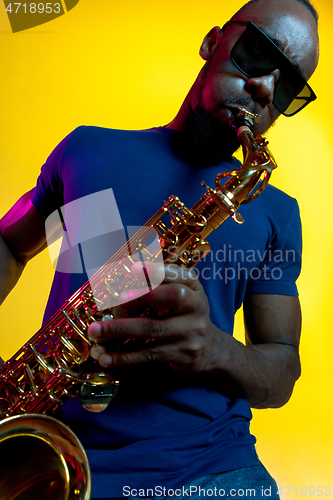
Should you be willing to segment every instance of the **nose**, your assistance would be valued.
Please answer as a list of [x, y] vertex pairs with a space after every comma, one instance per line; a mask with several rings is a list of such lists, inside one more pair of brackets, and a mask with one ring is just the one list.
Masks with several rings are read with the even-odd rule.
[[277, 69], [270, 73], [270, 74], [259, 77], [255, 77], [249, 78], [245, 85], [245, 89], [251, 96], [253, 101], [257, 102], [260, 106], [265, 107], [266, 105], [270, 105], [273, 101], [275, 86], [276, 82], [280, 75], [280, 70]]

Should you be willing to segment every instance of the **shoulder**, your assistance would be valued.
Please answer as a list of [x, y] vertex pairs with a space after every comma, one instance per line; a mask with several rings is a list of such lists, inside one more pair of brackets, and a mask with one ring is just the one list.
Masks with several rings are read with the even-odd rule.
[[284, 230], [287, 224], [295, 224], [300, 225], [300, 217], [299, 206], [297, 200], [283, 191], [269, 184], [264, 192], [261, 200], [263, 208], [267, 211], [269, 219], [277, 224], [281, 225]]
[[271, 184], [268, 184], [263, 194], [264, 194], [263, 201], [266, 203], [271, 203], [271, 204], [284, 202], [285, 203], [292, 205], [296, 203], [297, 203], [296, 199], [280, 189]]
[[110, 155], [114, 150], [124, 153], [132, 148], [144, 148], [158, 146], [169, 141], [170, 134], [165, 132], [162, 126], [149, 129], [135, 130], [117, 129], [83, 125], [72, 131], [66, 139], [64, 154], [68, 159], [74, 155], [79, 156], [103, 155], [103, 151]]
[[254, 209], [263, 212], [272, 224], [286, 224], [290, 218], [293, 217], [299, 218], [299, 207], [296, 199], [283, 191], [270, 184], [269, 184], [261, 195], [253, 202], [249, 204]]
[[93, 141], [102, 140], [100, 141], [108, 140], [113, 138], [119, 140], [131, 140], [158, 137], [156, 136], [170, 135], [161, 127], [155, 127], [148, 129], [140, 129], [136, 130], [130, 129], [118, 129], [94, 126], [82, 125], [73, 130], [68, 136], [71, 142], [86, 140]]

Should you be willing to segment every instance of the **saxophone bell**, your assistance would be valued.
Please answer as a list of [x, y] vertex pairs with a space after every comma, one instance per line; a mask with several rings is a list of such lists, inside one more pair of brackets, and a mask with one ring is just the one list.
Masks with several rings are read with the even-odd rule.
[[81, 444], [75, 435], [67, 426], [50, 416], [35, 414], [25, 414], [27, 415], [14, 416], [2, 421], [0, 427], [0, 495], [1, 499], [30, 500], [42, 499], [55, 500], [90, 500], [91, 490], [91, 473], [87, 456]]

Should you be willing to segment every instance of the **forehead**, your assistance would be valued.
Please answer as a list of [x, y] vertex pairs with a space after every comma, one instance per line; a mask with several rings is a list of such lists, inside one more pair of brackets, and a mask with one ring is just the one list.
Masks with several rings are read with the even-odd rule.
[[251, 21], [266, 33], [279, 47], [285, 54], [301, 71], [307, 79], [309, 78], [314, 71], [318, 62], [318, 38], [316, 22], [310, 11], [305, 6], [294, 0], [261, 0], [249, 6], [244, 10], [233, 17], [233, 20], [240, 20]]

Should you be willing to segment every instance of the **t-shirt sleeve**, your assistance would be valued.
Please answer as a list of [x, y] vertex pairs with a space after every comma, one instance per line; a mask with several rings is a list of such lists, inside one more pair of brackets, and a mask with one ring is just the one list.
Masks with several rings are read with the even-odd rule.
[[298, 292], [296, 282], [301, 270], [302, 238], [302, 231], [298, 203], [294, 199], [294, 203], [289, 216], [282, 231], [275, 233], [268, 247], [260, 264], [255, 273], [253, 273], [247, 285], [247, 293], [259, 293], [298, 296]]
[[61, 164], [63, 155], [68, 142], [74, 132], [72, 132], [62, 140], [50, 155], [45, 163], [41, 168], [41, 172], [37, 180], [37, 185], [31, 190], [31, 200], [36, 209], [46, 217], [49, 215], [59, 207], [63, 205], [63, 186], [61, 178]]

